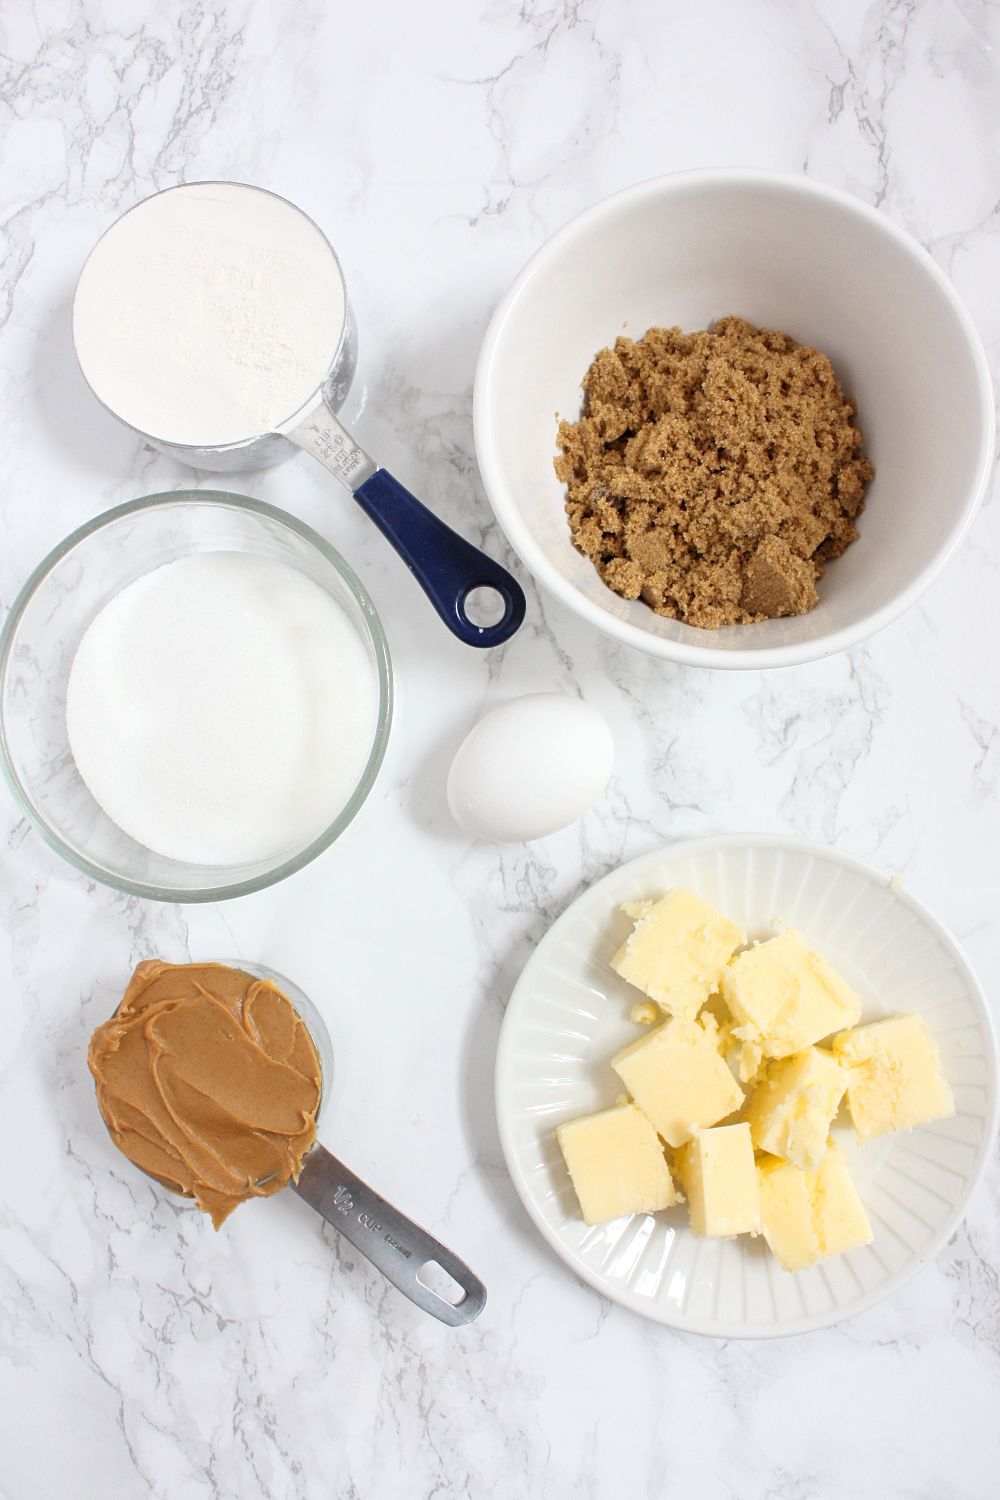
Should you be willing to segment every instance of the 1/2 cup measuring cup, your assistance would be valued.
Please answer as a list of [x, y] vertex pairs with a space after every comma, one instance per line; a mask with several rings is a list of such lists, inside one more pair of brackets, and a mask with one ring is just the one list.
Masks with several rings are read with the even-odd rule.
[[[304, 1155], [298, 1180], [286, 1184], [341, 1234], [414, 1304], [449, 1326], [461, 1326], [477, 1317], [486, 1303], [486, 1287], [456, 1255], [387, 1202], [315, 1139]], [[320, 1067], [318, 1121], [329, 1098], [333, 1075], [333, 1054], [330, 1036], [322, 1016], [304, 992], [275, 970], [241, 960], [223, 961], [226, 969], [271, 983], [290, 1003], [312, 1038]], [[111, 1133], [133, 1164], [166, 1189], [179, 1192], [144, 1159], [138, 1159]], [[227, 1108], [215, 1097], [211, 1085], [201, 1105], [217, 1118], [228, 1119]], [[132, 1104], [119, 1100], [111, 1118], [100, 1105], [109, 1129], [124, 1108], [126, 1122]], [[230, 1073], [246, 1091], [246, 1072], [232, 1063]], [[107, 1047], [105, 1055], [119, 1056], [119, 1038]], [[264, 1190], [273, 1177], [260, 1177], [256, 1187]], [[156, 1139], [158, 1127], [153, 1123], [151, 1139]], [[264, 1063], [274, 1066], [273, 1054]]]
[[78, 281], [73, 310], [74, 343], [80, 367], [94, 394], [109, 412], [153, 446], [196, 468], [233, 472], [278, 463], [299, 447], [313, 455], [342, 482], [409, 567], [442, 620], [467, 645], [491, 648], [512, 636], [524, 619], [525, 595], [506, 569], [451, 529], [363, 450], [337, 419], [356, 369], [356, 332], [339, 260], [320, 228], [302, 210], [268, 190], [238, 183], [206, 182], [173, 187], [143, 200], [111, 225], [93, 249]]

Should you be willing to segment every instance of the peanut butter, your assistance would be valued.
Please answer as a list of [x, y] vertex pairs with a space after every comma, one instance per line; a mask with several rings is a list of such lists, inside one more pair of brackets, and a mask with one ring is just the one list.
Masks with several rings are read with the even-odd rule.
[[138, 964], [115, 1015], [95, 1031], [87, 1054], [101, 1112], [113, 1141], [130, 1160], [169, 1189], [194, 1199], [218, 1229], [235, 1207], [250, 1197], [271, 1195], [299, 1176], [303, 1157], [313, 1143], [322, 1084], [321, 1066], [311, 1035], [289, 1000], [274, 984], [221, 964], [173, 964], [152, 960]]

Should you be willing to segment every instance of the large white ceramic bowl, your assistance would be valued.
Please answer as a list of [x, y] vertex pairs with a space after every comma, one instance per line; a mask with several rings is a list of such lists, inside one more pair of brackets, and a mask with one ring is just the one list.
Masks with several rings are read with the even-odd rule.
[[[852, 857], [792, 838], [741, 835], [695, 840], [652, 852], [613, 871], [574, 902], [538, 944], [518, 982], [506, 1012], [497, 1058], [496, 1101], [502, 1147], [515, 1186], [541, 1235], [575, 1273], [605, 1296], [661, 1324], [700, 1334], [754, 1338], [811, 1331], [849, 1317], [891, 1294], [947, 1244], [995, 1146], [998, 1112], [996, 1039], [987, 1003], [973, 973], [954, 941], [923, 907], [888, 878]], [[684, 1208], [634, 1215], [592, 1228], [584, 1226], [554, 1134], [560, 1122], [614, 1104], [622, 1089], [608, 1059], [641, 1033], [628, 1014], [639, 993], [610, 970], [608, 960], [630, 928], [619, 904], [661, 894], [672, 885], [690, 888], [742, 925], [753, 939], [772, 935], [778, 922], [796, 926], [860, 994], [864, 1022], [902, 1011], [920, 1014], [936, 1041], [956, 1105], [954, 1117], [857, 1145], [844, 1113], [834, 1126], [875, 1232], [873, 1242], [795, 1274], [784, 1272], [760, 1239], [699, 1239], [690, 1231]]]
[[[973, 518], [989, 473], [993, 440], [993, 401], [985, 355], [968, 313], [931, 256], [884, 215], [849, 195], [801, 177], [750, 170], [687, 172], [641, 184], [597, 204], [554, 235], [529, 262], [502, 300], [488, 328], [477, 370], [474, 411], [477, 454], [488, 496], [508, 539], [537, 580], [560, 601], [614, 639], [677, 662], [721, 668], [759, 668], [802, 663], [843, 650], [886, 625], [917, 599], [950, 559]], [[780, 330], [827, 353], [858, 411], [867, 450], [876, 468], [856, 543], [830, 567], [820, 585], [820, 603], [809, 615], [710, 632], [658, 617], [646, 605], [617, 597], [572, 544], [564, 510], [564, 491], [554, 474], [556, 414], [573, 419], [580, 413], [580, 381], [596, 352], [624, 332], [637, 339], [653, 324], [697, 330], [729, 313]]]

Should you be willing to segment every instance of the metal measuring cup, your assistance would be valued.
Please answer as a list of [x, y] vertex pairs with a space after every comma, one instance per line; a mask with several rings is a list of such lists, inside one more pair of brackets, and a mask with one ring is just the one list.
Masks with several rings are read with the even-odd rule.
[[[521, 587], [508, 571], [454, 531], [363, 450], [337, 419], [355, 373], [357, 353], [356, 329], [339, 260], [322, 231], [308, 215], [281, 196], [255, 186], [236, 183], [202, 182], [180, 185], [144, 199], [111, 225], [91, 252], [88, 263], [122, 221], [163, 196], [217, 187], [232, 193], [265, 194], [308, 223], [325, 244], [344, 293], [342, 325], [327, 370], [311, 396], [273, 429], [228, 443], [203, 446], [179, 443], [139, 428], [111, 406], [89, 376], [77, 346], [77, 361], [94, 395], [115, 418], [155, 448], [195, 468], [233, 472], [275, 464], [290, 456], [295, 446], [305, 450], [327, 467], [346, 487], [410, 569], [444, 623], [465, 644], [485, 648], [500, 644], [514, 634], [525, 618], [525, 598]], [[499, 619], [480, 625], [469, 613], [470, 600], [475, 612], [501, 611]]]
[[[286, 1184], [348, 1241], [415, 1305], [451, 1327], [473, 1321], [483, 1310], [487, 1295], [485, 1286], [462, 1260], [379, 1195], [317, 1140], [306, 1152], [299, 1178]], [[312, 1038], [321, 1067], [321, 1089], [317, 1123], [328, 1098], [333, 1076], [333, 1048], [327, 1024], [308, 996], [295, 984], [272, 969], [242, 960], [219, 960], [228, 967], [274, 985], [292, 1004]], [[151, 1178], [167, 1191], [166, 1184], [156, 1177]]]
[[[318, 1141], [307, 1151], [298, 1180], [288, 1186], [371, 1262], [395, 1286], [417, 1306], [450, 1326], [460, 1326], [475, 1319], [486, 1305], [486, 1288], [470, 1268], [435, 1238], [394, 1208]], [[230, 965], [263, 980], [269, 980], [286, 995], [302, 1019], [314, 1041], [322, 1069], [322, 1089], [317, 1121], [328, 1096], [333, 1074], [332, 1042], [324, 1019], [305, 993], [285, 977], [260, 966], [236, 960]], [[434, 1282], [450, 1291], [448, 1297], [434, 1287]], [[448, 1300], [453, 1292], [460, 1300]]]

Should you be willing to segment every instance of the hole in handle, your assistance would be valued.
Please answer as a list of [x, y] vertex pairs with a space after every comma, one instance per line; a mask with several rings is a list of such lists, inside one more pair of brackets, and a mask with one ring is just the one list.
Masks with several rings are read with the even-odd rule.
[[483, 629], [497, 625], [503, 620], [508, 608], [508, 602], [500, 591], [488, 585], [483, 585], [471, 588], [462, 601], [462, 610], [469, 623], [478, 628]]
[[436, 1261], [430, 1259], [420, 1267], [416, 1274], [416, 1279], [428, 1290], [451, 1306], [456, 1307], [466, 1300], [467, 1294], [465, 1288]]

